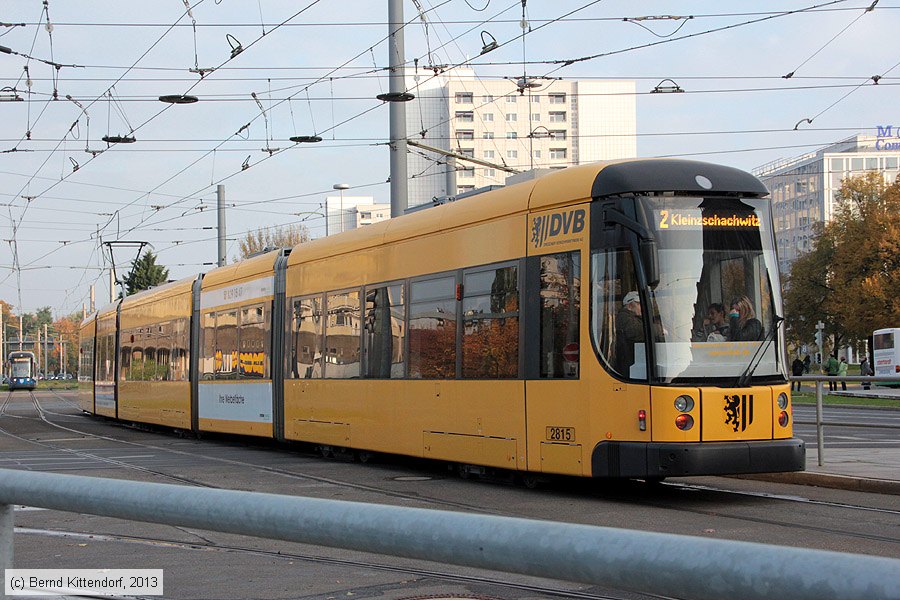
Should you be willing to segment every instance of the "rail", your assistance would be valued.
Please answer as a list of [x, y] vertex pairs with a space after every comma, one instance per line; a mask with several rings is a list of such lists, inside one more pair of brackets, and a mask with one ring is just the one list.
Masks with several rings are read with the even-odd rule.
[[554, 522], [249, 492], [0, 469], [0, 569], [13, 568], [14, 504], [51, 509], [390, 555], [583, 583], [689, 600], [762, 600], [780, 596], [794, 600], [874, 600], [895, 598], [900, 585], [900, 560], [889, 558]]
[[816, 386], [816, 419], [814, 423], [796, 422], [802, 424], [815, 424], [817, 436], [817, 459], [819, 467], [824, 465], [824, 426], [841, 426], [874, 427], [886, 429], [895, 429], [900, 427], [888, 425], [857, 424], [845, 423], [838, 424], [831, 422], [826, 423], [823, 419], [823, 382], [895, 383], [900, 385], [900, 376], [837, 376], [815, 375], [807, 375], [803, 376], [793, 376], [788, 379], [793, 382], [814, 382]]

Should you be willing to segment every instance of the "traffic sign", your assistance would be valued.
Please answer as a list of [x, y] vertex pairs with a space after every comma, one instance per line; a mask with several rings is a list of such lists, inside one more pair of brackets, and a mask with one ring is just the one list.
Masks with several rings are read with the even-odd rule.
[[579, 358], [579, 344], [573, 342], [565, 345], [562, 351], [563, 359], [569, 362], [577, 362]]

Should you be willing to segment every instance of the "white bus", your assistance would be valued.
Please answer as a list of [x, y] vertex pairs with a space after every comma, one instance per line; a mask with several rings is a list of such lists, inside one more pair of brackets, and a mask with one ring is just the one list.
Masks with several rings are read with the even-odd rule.
[[873, 364], [875, 376], [894, 376], [900, 374], [900, 328], [886, 328], [877, 330], [873, 333]]

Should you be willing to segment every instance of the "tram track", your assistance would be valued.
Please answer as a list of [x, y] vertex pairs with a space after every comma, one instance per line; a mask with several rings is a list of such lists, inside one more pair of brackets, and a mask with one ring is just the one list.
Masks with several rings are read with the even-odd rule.
[[[332, 478], [297, 472], [240, 460], [213, 456], [204, 453], [200, 455], [206, 460], [229, 465], [250, 468], [286, 478], [308, 481], [378, 494], [393, 498], [423, 503], [453, 509], [503, 516], [527, 517], [527, 515], [505, 511], [487, 509], [482, 506], [446, 500], [415, 494], [411, 494], [364, 484], [344, 481]], [[42, 420], [47, 424], [58, 429], [94, 438], [128, 445], [146, 450], [168, 453], [184, 457], [198, 457], [196, 453], [97, 434], [58, 424], [42, 416]], [[33, 398], [37, 411], [42, 410], [37, 399]], [[215, 487], [197, 481], [195, 485], [203, 485], [207, 487]], [[60, 394], [50, 391], [58, 397], [64, 399]]]
[[[143, 467], [112, 458], [100, 456], [93, 453], [55, 445], [50, 443], [24, 437], [16, 434], [1, 426], [0, 427], [0, 434], [29, 444], [79, 457], [104, 463], [114, 467], [127, 469], [159, 477], [179, 483], [202, 487], [212, 488], [217, 487], [200, 481], [182, 477], [168, 473]], [[41, 421], [51, 426], [86, 435], [86, 433], [77, 431], [55, 424], [46, 417], [33, 391], [29, 391], [29, 397], [38, 414], [38, 417], [28, 417], [21, 415], [12, 415], [5, 412], [12, 396], [11, 391], [0, 409], [0, 417], [29, 418]]]
[[[876, 534], [836, 529], [822, 526], [727, 512], [703, 507], [699, 508], [687, 506], [685, 502], [675, 502], [665, 499], [654, 500], [631, 491], [642, 484], [630, 484], [625, 492], [587, 490], [580, 481], [576, 493], [581, 496], [587, 493], [601, 500], [612, 501], [623, 500], [629, 503], [664, 510], [675, 511], [733, 520], [758, 525], [770, 525], [836, 536], [845, 536], [872, 541], [900, 545], [900, 539]], [[417, 502], [432, 506], [502, 516], [534, 518], [532, 514], [487, 508], [482, 506], [385, 489], [375, 486], [351, 482], [278, 468], [235, 459], [213, 456], [201, 451], [199, 455], [206, 460], [228, 465], [253, 469], [278, 476], [305, 481], [310, 481], [377, 494], [392, 498]], [[838, 510], [847, 510], [900, 516], [900, 510], [889, 509], [820, 500], [799, 496], [735, 490], [682, 482], [664, 482], [657, 487], [680, 496], [682, 492], [753, 498], [782, 503], [796, 503]], [[123, 444], [146, 450], [184, 456], [199, 457], [197, 453], [96, 434], [55, 423], [47, 417], [38, 400], [33, 398], [36, 408], [47, 425], [76, 434]], [[548, 490], [552, 493], [567, 494], [566, 490]], [[207, 485], [202, 482], [187, 479], [194, 485]], [[54, 391], [54, 395], [64, 401], [64, 397]], [[70, 416], [63, 413], [52, 413], [61, 416]]]

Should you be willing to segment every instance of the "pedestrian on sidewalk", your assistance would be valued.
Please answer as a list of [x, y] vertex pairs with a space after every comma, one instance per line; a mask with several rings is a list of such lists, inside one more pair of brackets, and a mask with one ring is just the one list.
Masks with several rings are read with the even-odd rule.
[[803, 361], [804, 367], [804, 373], [808, 374], [810, 373], [811, 365], [811, 358], [809, 354], [807, 354]]
[[[845, 357], [841, 357], [838, 368], [838, 377], [846, 377], [848, 370], [848, 364]], [[842, 391], [847, 391], [846, 381], [842, 380], [841, 383]]]
[[[839, 363], [836, 354], [831, 354], [824, 365], [824, 373], [830, 377], [836, 377], [839, 369]], [[837, 384], [835, 380], [831, 379], [828, 381], [829, 385], [829, 391], [836, 391]]]
[[[802, 360], [797, 356], [792, 363], [791, 370], [793, 376], [798, 377], [803, 375], [804, 371], [804, 364]], [[799, 392], [800, 391], [801, 381], [791, 381], [791, 391], [794, 391], [794, 387], [796, 384], [796, 391]]]
[[[864, 355], [861, 360], [860, 367], [860, 372], [861, 376], [870, 376], [874, 375], [869, 359]], [[862, 386], [864, 390], [870, 390], [870, 382], [863, 382]]]

